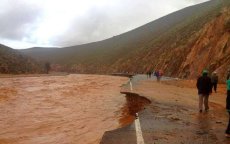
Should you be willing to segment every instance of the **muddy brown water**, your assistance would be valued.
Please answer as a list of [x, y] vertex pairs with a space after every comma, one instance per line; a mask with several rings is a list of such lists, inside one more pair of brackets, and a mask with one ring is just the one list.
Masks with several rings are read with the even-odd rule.
[[[76, 143], [81, 144], [95, 144], [99, 143], [105, 131], [116, 129], [132, 122], [134, 118], [133, 113], [143, 108], [133, 109], [131, 107], [138, 107], [133, 101], [140, 100], [137, 96], [131, 98], [129, 94], [127, 95], [120, 93], [121, 85], [127, 82], [128, 78], [123, 77], [88, 75], [67, 75], [69, 76], [29, 77], [0, 78], [0, 144], [57, 144], [55, 143], [64, 144]], [[142, 104], [138, 106], [142, 107]]]

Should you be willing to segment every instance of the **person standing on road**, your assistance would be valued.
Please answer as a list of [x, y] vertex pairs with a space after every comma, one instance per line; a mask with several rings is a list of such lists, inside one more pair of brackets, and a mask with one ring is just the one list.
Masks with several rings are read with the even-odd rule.
[[227, 111], [229, 114], [229, 120], [227, 128], [225, 133], [227, 138], [228, 136], [230, 139], [230, 78], [226, 81], [227, 85], [227, 91], [226, 106]]
[[149, 74], [148, 71], [146, 72], [147, 80], [149, 78]]
[[158, 69], [156, 72], [155, 70], [155, 75], [157, 79], [157, 83], [158, 82], [160, 81], [160, 73]]
[[208, 100], [210, 93], [211, 95], [211, 90], [212, 86], [211, 79], [212, 78], [208, 77], [208, 72], [207, 70], [203, 70], [202, 74], [203, 75], [199, 77], [196, 84], [198, 90], [199, 100], [199, 112], [202, 112], [203, 110], [203, 103], [204, 105], [206, 113], [209, 109]]
[[214, 87], [214, 91], [217, 92], [217, 88], [218, 80], [217, 72], [213, 72], [211, 79], [212, 85], [212, 90]]

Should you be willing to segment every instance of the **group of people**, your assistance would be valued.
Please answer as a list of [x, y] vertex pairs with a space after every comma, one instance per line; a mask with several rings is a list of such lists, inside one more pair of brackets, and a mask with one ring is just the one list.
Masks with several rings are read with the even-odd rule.
[[[199, 112], [202, 113], [203, 109], [203, 104], [204, 106], [204, 111], [208, 112], [209, 108], [208, 102], [209, 96], [213, 91], [213, 88], [216, 93], [217, 91], [217, 89], [218, 77], [216, 72], [213, 73], [211, 77], [208, 76], [208, 72], [207, 70], [203, 70], [202, 74], [197, 80], [196, 86], [197, 86], [199, 98]], [[226, 132], [226, 137], [230, 137], [230, 70], [228, 70], [227, 79], [226, 77], [227, 90], [226, 107], [227, 110], [229, 114], [229, 120], [227, 128], [225, 134]]]
[[151, 72], [153, 71], [148, 71], [147, 74], [147, 78], [151, 78], [152, 74], [154, 76], [156, 76], [158, 83], [163, 75], [163, 71], [161, 70], [154, 70], [156, 71]]

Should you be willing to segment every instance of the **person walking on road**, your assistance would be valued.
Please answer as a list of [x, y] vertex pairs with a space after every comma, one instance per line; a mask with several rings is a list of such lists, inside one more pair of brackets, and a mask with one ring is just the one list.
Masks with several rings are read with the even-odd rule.
[[217, 88], [218, 80], [217, 72], [213, 72], [212, 77], [211, 75], [212, 89], [214, 88], [214, 91], [217, 92]]
[[156, 76], [157, 80], [158, 83], [160, 80], [160, 71], [158, 70], [154, 72], [156, 73], [154, 75]]
[[229, 120], [227, 128], [225, 133], [227, 138], [228, 136], [230, 139], [230, 78], [226, 81], [227, 85], [227, 91], [226, 106], [227, 111], [229, 114]]
[[202, 112], [203, 110], [203, 103], [204, 105], [206, 113], [209, 109], [208, 101], [209, 97], [210, 93], [211, 95], [211, 90], [212, 86], [211, 79], [212, 78], [208, 77], [208, 72], [207, 70], [203, 70], [202, 74], [203, 75], [199, 77], [196, 84], [198, 90], [199, 100], [199, 112]]

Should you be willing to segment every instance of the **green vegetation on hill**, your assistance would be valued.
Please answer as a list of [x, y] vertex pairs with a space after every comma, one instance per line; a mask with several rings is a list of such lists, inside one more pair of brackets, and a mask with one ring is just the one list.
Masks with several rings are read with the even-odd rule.
[[3, 74], [14, 74], [31, 73], [39, 73], [43, 71], [42, 65], [37, 62], [34, 60], [23, 54], [22, 54], [18, 51], [12, 49], [3, 45], [0, 45], [0, 73]]

